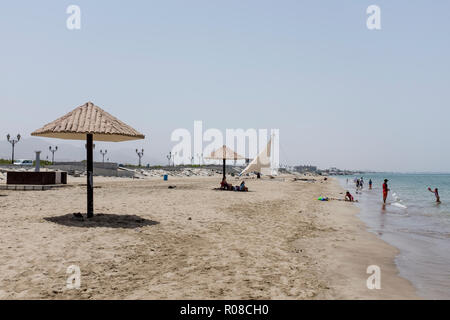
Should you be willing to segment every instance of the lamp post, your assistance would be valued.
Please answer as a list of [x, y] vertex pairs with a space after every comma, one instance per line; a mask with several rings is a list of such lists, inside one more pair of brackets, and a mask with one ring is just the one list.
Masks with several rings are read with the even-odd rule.
[[100, 150], [100, 152], [103, 158], [103, 164], [104, 166], [105, 158], [106, 153], [107, 155], [107, 151], [105, 148], [104, 152], [103, 150]]
[[49, 146], [49, 150], [52, 154], [52, 166], [54, 163], [54, 156], [55, 152], [59, 149], [58, 148], [56, 145], [53, 149], [52, 146]]
[[197, 154], [198, 159], [200, 167], [203, 163], [203, 153], [199, 154]]
[[172, 152], [168, 152], [170, 153], [166, 156], [168, 160], [168, 165], [170, 168], [172, 156]]
[[12, 158], [11, 163], [14, 164], [14, 154], [15, 144], [17, 144], [20, 140], [21, 137], [19, 133], [16, 138], [17, 139], [11, 139], [11, 138], [10, 134], [7, 134], [7, 141], [11, 143], [12, 147]]
[[136, 150], [136, 154], [138, 155], [139, 159], [139, 167], [141, 167], [141, 158], [143, 157], [144, 153], [144, 149], [140, 149], [142, 150], [140, 152], [137, 148]]
[[41, 151], [35, 151], [36, 156], [35, 161], [35, 172], [40, 172], [40, 157]]
[[[95, 148], [95, 143], [92, 143], [90, 147], [91, 150], [92, 148], [92, 152]], [[88, 143], [85, 143], [85, 147], [88, 152]], [[87, 157], [86, 160], [87, 162]]]

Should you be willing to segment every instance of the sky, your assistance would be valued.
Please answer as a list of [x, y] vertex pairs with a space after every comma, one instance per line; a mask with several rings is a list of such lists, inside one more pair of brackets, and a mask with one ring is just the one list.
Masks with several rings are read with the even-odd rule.
[[[8, 133], [29, 138], [32, 131], [90, 100], [147, 136], [145, 140], [116, 144], [99, 144], [99, 148], [108, 148], [114, 161], [114, 150], [133, 153], [136, 148], [145, 148], [144, 162], [167, 163], [166, 155], [175, 143], [170, 140], [171, 133], [180, 127], [193, 131], [194, 120], [202, 120], [204, 128], [280, 129], [280, 163], [285, 164], [309, 164], [321, 167], [385, 171], [419, 171], [450, 172], [450, 107], [450, 18], [450, 2], [446, 0], [423, 1], [407, 0], [386, 1], [344, 0], [315, 1], [285, 0], [126, 1], [44, 1], [2, 1], [0, 5], [1, 72], [0, 81], [0, 142]], [[78, 5], [81, 10], [81, 30], [69, 30], [66, 26], [68, 5]], [[369, 30], [366, 25], [368, 6], [374, 4], [381, 8], [381, 30]], [[49, 144], [70, 144], [83, 147], [85, 142], [44, 139]], [[33, 150], [21, 150], [19, 142], [16, 151], [26, 157]]]

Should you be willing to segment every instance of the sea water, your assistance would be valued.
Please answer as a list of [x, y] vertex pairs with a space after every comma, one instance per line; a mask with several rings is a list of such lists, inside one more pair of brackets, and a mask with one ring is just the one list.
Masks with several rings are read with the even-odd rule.
[[[369, 231], [373, 232], [388, 243], [398, 248], [400, 252], [396, 258], [396, 262], [401, 276], [410, 280], [417, 289], [419, 296], [429, 299], [450, 299], [450, 174], [407, 174], [378, 173], [362, 175], [364, 182], [363, 189], [357, 193], [354, 179], [362, 176], [345, 176], [339, 177], [339, 181], [345, 189], [350, 191], [359, 202], [355, 204], [360, 208], [359, 216], [368, 226]], [[388, 185], [390, 190], [386, 205], [383, 205], [382, 194], [382, 186], [384, 179], [388, 179]], [[441, 200], [440, 204], [436, 203], [435, 195], [428, 191], [428, 187], [438, 188]], [[369, 179], [373, 181], [372, 190], [369, 190]]]

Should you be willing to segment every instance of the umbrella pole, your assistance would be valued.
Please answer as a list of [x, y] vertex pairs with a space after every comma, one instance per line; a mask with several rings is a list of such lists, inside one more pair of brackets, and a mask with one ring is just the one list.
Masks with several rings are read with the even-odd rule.
[[225, 165], [226, 161], [227, 160], [223, 159], [223, 177], [225, 180], [226, 176], [226, 171], [225, 173], [226, 168]]
[[87, 158], [87, 216], [88, 218], [92, 218], [94, 214], [93, 203], [93, 135], [91, 134], [87, 134], [86, 146]]

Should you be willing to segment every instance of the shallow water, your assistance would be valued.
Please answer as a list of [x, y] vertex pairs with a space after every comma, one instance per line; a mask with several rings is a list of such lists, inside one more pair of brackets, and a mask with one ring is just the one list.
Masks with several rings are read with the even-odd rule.
[[[400, 275], [411, 281], [417, 289], [420, 296], [429, 299], [450, 299], [450, 174], [378, 174], [363, 175], [364, 181], [364, 189], [356, 195], [354, 176], [347, 176], [339, 177], [340, 184], [352, 193], [360, 202], [356, 204], [360, 209], [359, 217], [366, 223], [370, 231], [374, 232], [387, 242], [399, 249], [400, 253], [396, 258], [396, 263], [399, 269]], [[382, 200], [382, 183], [385, 178], [389, 179], [390, 192], [385, 207]], [[434, 194], [428, 191], [427, 187], [438, 188], [442, 203], [436, 204]], [[371, 178], [373, 182], [373, 189], [369, 190], [368, 182]]]

